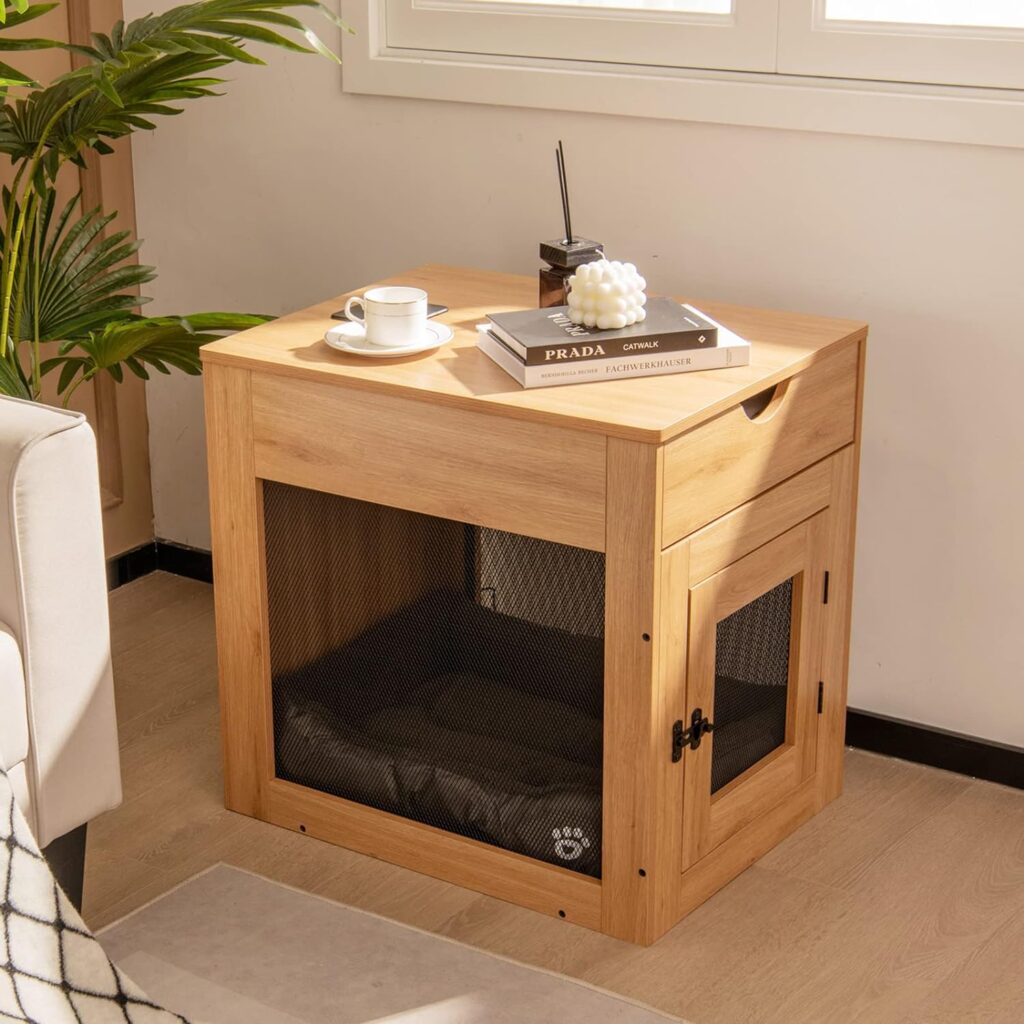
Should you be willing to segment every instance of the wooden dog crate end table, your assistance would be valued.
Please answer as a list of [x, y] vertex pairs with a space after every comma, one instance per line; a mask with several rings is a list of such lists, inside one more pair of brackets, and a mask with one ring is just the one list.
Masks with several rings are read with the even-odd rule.
[[385, 282], [420, 286], [449, 307], [455, 340], [429, 356], [369, 361], [332, 352], [321, 339], [344, 295], [203, 348], [226, 805], [253, 816], [640, 944], [652, 941], [840, 793], [865, 326], [859, 323], [701, 302], [700, 307], [755, 344], [749, 367], [524, 391], [475, 348], [475, 325], [488, 313], [531, 306], [534, 279], [429, 265]]

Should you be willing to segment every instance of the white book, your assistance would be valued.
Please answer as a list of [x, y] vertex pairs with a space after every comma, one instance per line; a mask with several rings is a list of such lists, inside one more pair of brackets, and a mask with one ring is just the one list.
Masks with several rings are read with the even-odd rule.
[[528, 365], [489, 330], [478, 329], [477, 347], [525, 388], [534, 388], [723, 368], [750, 364], [751, 343], [718, 324], [718, 344], [715, 348], [686, 350], [649, 355], [623, 356], [583, 360], [568, 363]]

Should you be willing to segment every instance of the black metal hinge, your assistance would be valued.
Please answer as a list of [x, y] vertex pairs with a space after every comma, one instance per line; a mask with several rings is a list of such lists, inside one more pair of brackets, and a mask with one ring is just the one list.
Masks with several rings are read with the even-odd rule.
[[672, 733], [672, 761], [677, 762], [681, 760], [684, 748], [688, 744], [691, 749], [698, 749], [704, 735], [714, 730], [714, 726], [703, 713], [702, 708], [695, 708], [691, 715], [690, 728], [683, 730], [683, 720], [678, 720], [674, 723]]
[[826, 570], [824, 573], [823, 596], [823, 603], [828, 605], [829, 597], [830, 572]]
[[824, 682], [819, 680], [817, 706], [817, 713], [822, 714], [823, 710], [824, 688]]

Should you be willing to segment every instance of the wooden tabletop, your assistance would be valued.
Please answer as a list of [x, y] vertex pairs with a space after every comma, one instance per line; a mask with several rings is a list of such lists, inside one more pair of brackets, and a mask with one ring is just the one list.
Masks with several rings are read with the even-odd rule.
[[202, 361], [383, 392], [500, 415], [545, 422], [654, 443], [669, 440], [808, 366], [826, 351], [861, 340], [867, 332], [864, 323], [683, 298], [753, 343], [750, 365], [725, 369], [524, 390], [476, 347], [476, 326], [489, 313], [536, 307], [537, 278], [437, 265], [427, 265], [374, 284], [403, 284], [425, 288], [432, 301], [449, 306], [449, 311], [438, 319], [454, 327], [455, 339], [433, 353], [384, 360], [345, 355], [329, 348], [322, 337], [334, 323], [329, 314], [343, 306], [349, 294], [361, 294], [367, 286], [203, 347]]

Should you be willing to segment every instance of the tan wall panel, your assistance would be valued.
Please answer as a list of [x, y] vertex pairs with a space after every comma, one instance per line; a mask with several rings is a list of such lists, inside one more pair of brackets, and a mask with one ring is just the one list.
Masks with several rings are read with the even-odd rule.
[[[71, 407], [86, 414], [97, 435], [106, 555], [111, 557], [150, 541], [153, 536], [153, 513], [149, 466], [148, 425], [144, 382], [130, 375], [120, 386], [105, 374], [78, 390], [71, 400]], [[130, 142], [126, 138], [115, 143], [115, 153], [102, 158], [91, 154], [84, 170], [66, 166], [61, 175], [57, 204], [64, 204], [81, 188], [83, 209], [100, 206], [119, 215], [113, 227], [135, 231], [134, 191]], [[106, 32], [122, 14], [121, 0], [68, 0], [67, 6], [61, 6], [12, 34], [88, 43], [91, 30]], [[65, 50], [54, 49], [12, 54], [12, 63], [45, 84], [72, 68], [72, 56]], [[51, 404], [61, 404], [56, 392], [57, 373], [44, 381], [42, 400]], [[14, 170], [7, 164], [0, 171], [0, 183], [11, 184]]]

